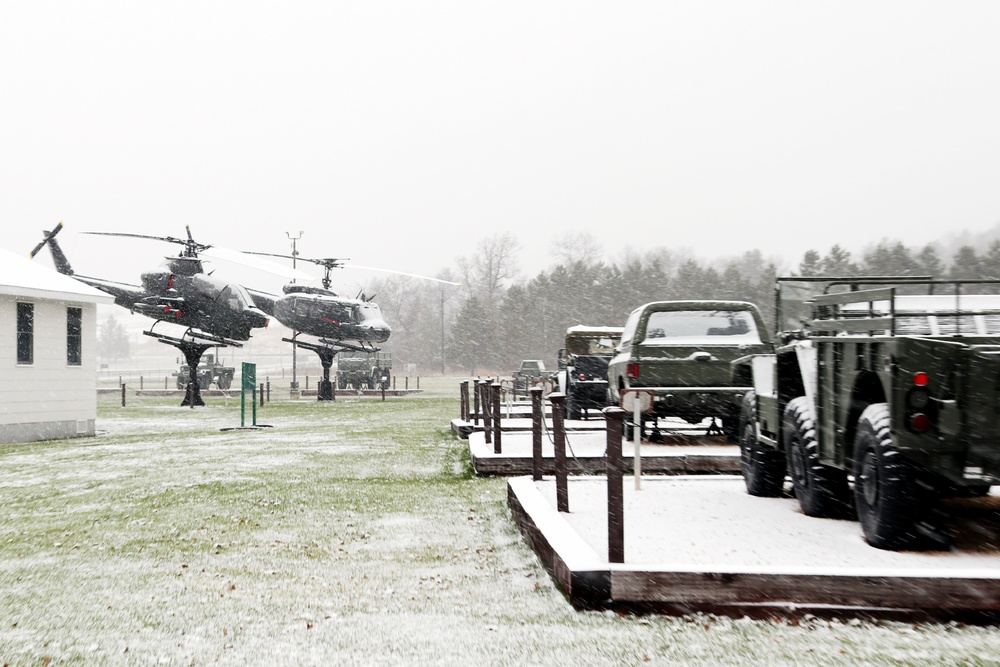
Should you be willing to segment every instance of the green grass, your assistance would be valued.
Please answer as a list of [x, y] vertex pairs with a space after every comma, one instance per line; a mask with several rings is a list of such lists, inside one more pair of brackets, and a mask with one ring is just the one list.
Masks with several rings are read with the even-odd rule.
[[677, 618], [574, 611], [517, 532], [507, 509], [505, 480], [476, 478], [470, 474], [466, 444], [452, 436], [447, 424], [459, 407], [456, 396], [440, 391], [387, 400], [348, 398], [330, 402], [276, 400], [259, 409], [258, 421], [274, 427], [255, 431], [221, 431], [239, 423], [239, 401], [210, 398], [205, 408], [181, 409], [174, 398], [131, 398], [123, 409], [118, 396], [100, 398], [97, 438], [3, 446], [0, 455], [0, 665], [84, 664], [472, 664], [765, 664], [1000, 665], [1000, 635], [994, 629], [953, 625], [812, 620], [803, 622], [737, 620], [700, 615]]

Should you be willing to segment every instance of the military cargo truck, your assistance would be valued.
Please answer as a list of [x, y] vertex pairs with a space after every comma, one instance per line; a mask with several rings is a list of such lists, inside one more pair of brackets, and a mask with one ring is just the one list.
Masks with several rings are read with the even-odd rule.
[[353, 388], [358, 390], [371, 389], [389, 388], [391, 375], [391, 353], [341, 352], [338, 357], [337, 385], [339, 389]]
[[[778, 278], [776, 312], [777, 327], [793, 326], [777, 333], [777, 347], [772, 353], [750, 355], [733, 362], [734, 382], [754, 386], [743, 398], [739, 436], [742, 470], [748, 494], [759, 496], [781, 495], [787, 472], [804, 514], [819, 517], [846, 517], [856, 513], [867, 543], [881, 549], [940, 548], [949, 542], [932, 509], [936, 500], [946, 496], [986, 494], [1000, 479], [1000, 300], [1000, 281], [939, 281], [904, 278], [795, 278]], [[784, 296], [804, 288], [813, 294], [795, 304]], [[995, 294], [970, 294], [990, 289]]]
[[[216, 360], [215, 354], [204, 354], [196, 372], [199, 388], [208, 389], [213, 382], [218, 389], [225, 390], [230, 388], [235, 374], [235, 368], [224, 365]], [[186, 364], [182, 364], [177, 372], [173, 373], [176, 379], [176, 387], [181, 390], [186, 389], [190, 379], [190, 367]]]
[[620, 342], [608, 367], [609, 402], [620, 406], [626, 389], [646, 389], [653, 394], [652, 412], [635, 425], [629, 416], [625, 424], [626, 437], [631, 438], [636, 425], [643, 431], [648, 419], [653, 421], [652, 440], [657, 442], [659, 433], [657, 419], [665, 417], [677, 417], [696, 425], [708, 417], [735, 439], [741, 401], [749, 386], [732, 379], [730, 364], [736, 358], [769, 351], [767, 329], [757, 308], [752, 303], [733, 301], [665, 301], [648, 303], [633, 310], [626, 321]]
[[553, 374], [545, 369], [544, 361], [538, 360], [522, 360], [518, 370], [514, 371], [512, 375], [512, 382], [514, 391], [526, 392], [529, 388], [537, 384], [553, 379]]
[[607, 369], [615, 348], [621, 339], [622, 327], [576, 325], [567, 329], [564, 348], [558, 353], [558, 387], [565, 394], [566, 418], [571, 419], [580, 419], [586, 416], [588, 409], [601, 409], [607, 405]]

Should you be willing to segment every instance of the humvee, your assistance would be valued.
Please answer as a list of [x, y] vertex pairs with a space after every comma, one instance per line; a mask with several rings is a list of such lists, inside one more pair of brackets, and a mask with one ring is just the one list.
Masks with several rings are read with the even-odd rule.
[[[790, 326], [786, 319], [800, 320], [777, 334], [773, 353], [752, 355], [733, 361], [734, 381], [754, 386], [743, 398], [740, 422], [741, 466], [747, 492], [757, 496], [781, 495], [787, 472], [803, 513], [818, 517], [846, 517], [856, 512], [866, 542], [880, 549], [938, 548], [947, 544], [948, 536], [933, 522], [933, 501], [946, 496], [987, 494], [1000, 477], [1000, 294], [968, 294], [988, 288], [1000, 293], [1000, 281], [941, 281], [907, 278], [793, 278], [778, 278], [776, 306], [776, 327]], [[811, 296], [796, 302], [785, 297], [805, 287]]]
[[[196, 371], [199, 387], [208, 389], [213, 382], [221, 390], [226, 390], [230, 388], [235, 374], [235, 367], [226, 366], [216, 360], [215, 356], [209, 353], [204, 355]], [[181, 390], [186, 389], [190, 379], [190, 367], [186, 364], [182, 364], [177, 372], [173, 373], [176, 379], [176, 387]]]
[[389, 389], [392, 362], [390, 353], [342, 352], [338, 357], [337, 385], [339, 389], [353, 388], [357, 390], [370, 389]]

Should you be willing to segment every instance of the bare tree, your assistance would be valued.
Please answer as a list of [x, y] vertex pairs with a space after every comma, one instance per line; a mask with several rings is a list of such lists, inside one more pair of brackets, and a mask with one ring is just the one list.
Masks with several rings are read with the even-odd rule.
[[591, 263], [599, 261], [602, 257], [604, 250], [597, 238], [589, 232], [580, 232], [558, 237], [551, 243], [550, 254], [561, 264], [568, 265], [578, 262]]
[[516, 237], [508, 231], [481, 240], [474, 255], [470, 258], [458, 258], [458, 267], [463, 282], [473, 294], [479, 295], [487, 306], [496, 307], [508, 282], [516, 278], [518, 272], [517, 255], [521, 245]]

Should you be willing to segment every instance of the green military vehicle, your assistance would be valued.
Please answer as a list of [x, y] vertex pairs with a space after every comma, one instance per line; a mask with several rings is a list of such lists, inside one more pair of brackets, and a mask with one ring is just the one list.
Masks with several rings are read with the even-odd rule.
[[609, 362], [621, 338], [623, 327], [577, 325], [567, 329], [564, 348], [558, 351], [558, 387], [565, 395], [566, 415], [568, 419], [583, 419], [589, 409], [599, 410], [607, 406], [607, 371]]
[[[795, 278], [778, 278], [776, 314], [778, 344], [774, 352], [747, 356], [733, 363], [734, 382], [754, 386], [744, 397], [740, 422], [741, 461], [747, 492], [757, 496], [780, 496], [787, 472], [804, 514], [820, 517], [847, 517], [856, 512], [867, 543], [881, 549], [939, 548], [948, 544], [948, 534], [935, 522], [934, 501], [946, 496], [986, 494], [1000, 479], [1000, 295], [968, 292], [1000, 291], [1000, 282], [886, 278]], [[795, 299], [805, 289], [809, 297]]]
[[514, 371], [512, 375], [512, 382], [514, 391], [526, 393], [528, 389], [534, 386], [542, 384], [553, 379], [553, 373], [547, 371], [542, 360], [522, 360], [518, 370]]
[[[659, 440], [658, 418], [676, 417], [695, 425], [710, 417], [715, 425], [735, 439], [741, 400], [750, 386], [732, 381], [730, 363], [737, 358], [770, 351], [765, 324], [756, 306], [748, 302], [704, 300], [651, 302], [633, 310], [625, 323], [621, 340], [607, 369], [609, 401], [612, 405], [621, 405], [627, 390], [641, 389], [653, 394], [651, 410], [639, 420], [640, 436], [650, 418], [653, 423], [652, 441]], [[635, 424], [625, 421], [626, 437], [632, 438]]]
[[390, 383], [392, 362], [390, 353], [375, 352], [371, 353], [361, 352], [343, 352], [338, 355], [337, 385], [339, 389], [353, 388], [357, 390], [370, 389], [389, 389]]
[[[216, 360], [215, 354], [204, 354], [196, 372], [199, 388], [208, 389], [213, 382], [221, 390], [228, 390], [231, 386], [235, 372], [235, 368], [224, 365]], [[185, 390], [190, 380], [190, 367], [186, 364], [182, 364], [177, 372], [173, 373], [176, 379], [176, 389]]]

